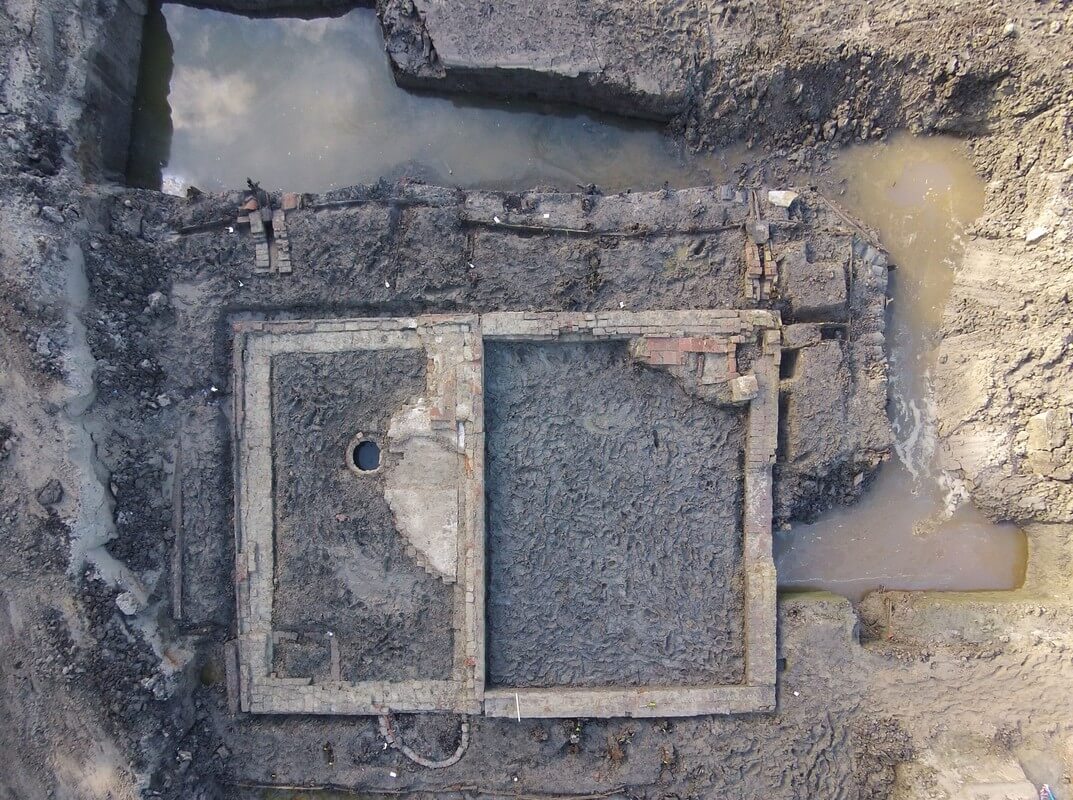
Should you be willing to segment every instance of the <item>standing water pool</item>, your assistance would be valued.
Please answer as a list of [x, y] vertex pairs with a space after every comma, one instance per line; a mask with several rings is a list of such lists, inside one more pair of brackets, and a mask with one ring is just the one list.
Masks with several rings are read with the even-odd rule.
[[410, 92], [395, 85], [375, 13], [361, 8], [336, 19], [252, 18], [168, 4], [148, 16], [128, 178], [133, 185], [179, 192], [189, 184], [206, 191], [242, 187], [249, 176], [267, 188], [311, 192], [406, 175], [445, 185], [515, 189], [551, 184], [567, 191], [592, 182], [609, 191], [709, 184], [720, 163], [713, 157], [686, 157], [682, 148], [655, 125], [552, 107], [502, 101], [491, 104]]
[[955, 139], [898, 135], [883, 144], [855, 147], [841, 156], [835, 168], [845, 182], [846, 194], [840, 201], [849, 212], [878, 231], [893, 262], [890, 337], [890, 407], [895, 453], [858, 504], [830, 512], [812, 524], [798, 525], [775, 536], [778, 581], [783, 588], [826, 589], [855, 598], [877, 588], [968, 590], [1017, 588], [1023, 582], [1027, 552], [1025, 535], [1013, 525], [993, 525], [974, 509], [957, 482], [936, 464], [937, 433], [930, 388], [936, 338], [943, 311], [964, 248], [963, 233], [982, 211], [984, 188]]

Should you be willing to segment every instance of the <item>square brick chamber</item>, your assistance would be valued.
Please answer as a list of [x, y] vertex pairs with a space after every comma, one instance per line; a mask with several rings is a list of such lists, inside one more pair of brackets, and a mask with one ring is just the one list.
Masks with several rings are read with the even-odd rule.
[[234, 344], [237, 639], [235, 645], [235, 691], [242, 711], [265, 713], [373, 714], [386, 710], [480, 712], [483, 675], [482, 565], [479, 560], [483, 545], [483, 438], [481, 434], [481, 346], [476, 317], [239, 323]]
[[777, 430], [779, 319], [765, 311], [522, 313], [380, 319], [237, 323], [234, 355], [238, 636], [233, 646], [231, 690], [238, 708], [253, 713], [375, 714], [384, 711], [446, 711], [512, 717], [673, 716], [764, 711], [775, 707], [775, 576], [771, 556], [771, 474]]

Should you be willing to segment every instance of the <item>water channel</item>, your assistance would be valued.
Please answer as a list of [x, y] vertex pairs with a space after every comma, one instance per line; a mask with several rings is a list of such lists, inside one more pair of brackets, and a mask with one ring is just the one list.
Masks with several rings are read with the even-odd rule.
[[722, 173], [719, 158], [691, 158], [657, 127], [574, 110], [500, 101], [493, 104], [457, 97], [411, 93], [395, 85], [377, 20], [372, 10], [358, 9], [336, 19], [252, 19], [220, 12], [165, 4], [162, 13], [150, 14], [146, 30], [141, 84], [135, 110], [134, 146], [128, 176], [132, 184], [178, 192], [190, 184], [207, 191], [244, 186], [249, 176], [268, 188], [310, 192], [406, 175], [441, 184], [518, 190], [549, 184], [567, 191], [594, 182], [606, 191], [699, 185], [719, 180]]
[[889, 410], [894, 436], [894, 457], [883, 467], [862, 501], [849, 508], [832, 511], [811, 524], [775, 533], [775, 556], [781, 588], [826, 589], [855, 598], [875, 588], [963, 590], [1018, 587], [1023, 581], [1027, 553], [1025, 536], [1013, 525], [993, 525], [972, 507], [960, 485], [936, 465], [937, 433], [929, 387], [938, 327], [964, 247], [963, 232], [983, 210], [984, 186], [956, 140], [941, 137], [917, 138], [902, 133], [880, 143], [849, 148], [835, 161], [836, 178], [846, 192], [838, 201], [857, 218], [877, 231], [897, 268], [891, 273], [890, 388]]

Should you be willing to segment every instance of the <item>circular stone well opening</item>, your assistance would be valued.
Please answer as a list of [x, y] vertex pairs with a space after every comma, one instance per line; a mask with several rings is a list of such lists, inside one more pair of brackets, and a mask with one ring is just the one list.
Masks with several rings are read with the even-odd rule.
[[349, 455], [349, 461], [352, 468], [361, 473], [374, 472], [379, 469], [381, 456], [380, 447], [373, 441], [366, 439], [360, 439], [352, 443]]

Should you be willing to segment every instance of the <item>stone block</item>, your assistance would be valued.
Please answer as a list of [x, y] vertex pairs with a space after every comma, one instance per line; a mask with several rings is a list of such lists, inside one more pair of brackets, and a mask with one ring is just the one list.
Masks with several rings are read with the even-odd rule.
[[259, 213], [250, 213], [248, 218], [251, 234], [256, 242], [263, 241], [265, 234], [264, 221]]
[[755, 375], [744, 375], [730, 380], [730, 386], [731, 402], [738, 404], [743, 404], [751, 401], [758, 395], [758, 384]]
[[793, 320], [798, 322], [817, 321], [844, 321], [847, 316], [847, 289], [845, 271], [842, 264], [830, 261], [811, 261], [806, 246], [802, 243], [792, 243], [783, 250], [779, 258], [780, 290], [783, 298], [789, 302]]
[[770, 190], [767, 195], [768, 202], [777, 207], [782, 208], [789, 209], [798, 198], [798, 193], [788, 190]]

